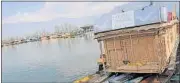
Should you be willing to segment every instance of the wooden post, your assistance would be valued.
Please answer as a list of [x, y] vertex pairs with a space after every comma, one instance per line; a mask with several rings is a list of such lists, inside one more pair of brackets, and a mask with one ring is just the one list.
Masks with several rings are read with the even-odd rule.
[[[107, 75], [105, 65], [104, 60], [104, 56], [101, 57], [103, 58], [103, 69], [105, 74]], [[101, 41], [99, 41], [100, 45], [100, 51], [101, 55], [103, 55], [103, 54], [102, 51], [103, 53], [102, 49], [102, 45]]]

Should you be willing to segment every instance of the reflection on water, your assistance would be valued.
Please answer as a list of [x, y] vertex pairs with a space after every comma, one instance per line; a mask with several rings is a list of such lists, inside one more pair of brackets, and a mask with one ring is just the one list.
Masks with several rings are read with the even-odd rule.
[[96, 61], [97, 60], [100, 53], [99, 49], [98, 44], [95, 39], [94, 41], [91, 37], [91, 39], [79, 38], [74, 38], [70, 39], [57, 39], [47, 40], [36, 42], [32, 42], [24, 44], [17, 45], [12, 47], [3, 47], [2, 50], [2, 81], [5, 82], [71, 82], [76, 79], [86, 75], [89, 74], [93, 73], [97, 70], [97, 66]]

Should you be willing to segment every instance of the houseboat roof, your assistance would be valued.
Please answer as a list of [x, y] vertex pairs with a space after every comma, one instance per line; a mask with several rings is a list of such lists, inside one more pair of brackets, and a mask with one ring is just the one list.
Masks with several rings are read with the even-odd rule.
[[115, 29], [104, 31], [93, 33], [96, 35], [102, 33], [110, 32], [114, 31], [123, 30], [129, 30], [138, 29], [136, 28], [141, 29], [139, 28], [144, 29], [141, 27], [146, 27], [146, 30], [148, 25], [149, 28], [153, 26], [157, 26], [161, 23], [160, 22], [156, 22], [156, 23], [147, 24], [143, 25], [133, 26], [127, 27], [116, 29]]
[[111, 30], [100, 32], [94, 33], [95, 35], [95, 39], [98, 39], [103, 37], [103, 38], [107, 37], [105, 38], [109, 37], [107, 38], [112, 37], [114, 36], [112, 35], [119, 35], [119, 34], [123, 35], [121, 34], [126, 35], [130, 35], [142, 33], [155, 33], [162, 29], [162, 28], [159, 27], [168, 27], [166, 26], [171, 25], [178, 22], [178, 20], [173, 20], [173, 21], [166, 23], [168, 22], [162, 23], [158, 22], [144, 25], [136, 26], [128, 27], [117, 29]]

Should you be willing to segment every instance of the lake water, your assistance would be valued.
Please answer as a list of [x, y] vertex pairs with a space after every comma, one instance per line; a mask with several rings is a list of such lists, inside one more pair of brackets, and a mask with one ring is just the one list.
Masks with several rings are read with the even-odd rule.
[[2, 50], [2, 81], [5, 82], [61, 82], [71, 82], [78, 78], [80, 78], [86, 75], [94, 73], [97, 69], [98, 67], [96, 62], [99, 57], [100, 54], [99, 45], [95, 39], [83, 37], [82, 38], [66, 39], [59, 39], [45, 40], [36, 42], [32, 42], [13, 46], [3, 47]]

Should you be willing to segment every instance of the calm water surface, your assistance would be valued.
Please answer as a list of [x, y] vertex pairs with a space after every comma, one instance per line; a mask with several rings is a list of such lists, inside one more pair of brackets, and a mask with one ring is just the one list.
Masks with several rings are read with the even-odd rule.
[[94, 73], [97, 69], [97, 65], [96, 62], [99, 57], [100, 52], [99, 47], [99, 45], [96, 40], [84, 38], [75, 38], [73, 39], [57, 39], [47, 40], [36, 42], [27, 43], [14, 46], [4, 47], [2, 49], [2, 81], [5, 82], [71, 82], [76, 79], [86, 75]]

